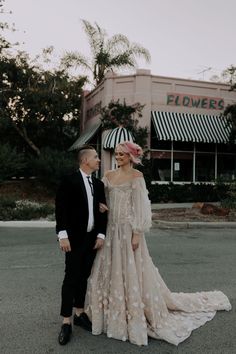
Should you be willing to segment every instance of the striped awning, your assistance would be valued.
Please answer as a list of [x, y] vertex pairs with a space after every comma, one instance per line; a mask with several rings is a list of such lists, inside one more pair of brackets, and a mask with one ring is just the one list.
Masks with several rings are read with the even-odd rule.
[[104, 141], [103, 146], [104, 149], [115, 149], [116, 145], [125, 141], [134, 141], [133, 136], [131, 132], [125, 128], [121, 127], [117, 127], [109, 132], [107, 134]]
[[220, 116], [200, 114], [184, 113], [170, 112], [152, 111], [152, 119], [158, 140], [165, 140], [189, 142], [218, 143], [227, 143], [229, 139], [231, 128], [227, 122], [226, 118]]
[[98, 130], [99, 129], [101, 125], [101, 121], [97, 122], [97, 123], [84, 130], [80, 136], [75, 142], [69, 149], [69, 151], [78, 149], [80, 147], [85, 144], [89, 142]]

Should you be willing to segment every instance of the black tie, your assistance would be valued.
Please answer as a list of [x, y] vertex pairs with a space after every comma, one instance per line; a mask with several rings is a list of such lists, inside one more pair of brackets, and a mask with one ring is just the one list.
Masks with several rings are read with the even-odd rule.
[[88, 180], [88, 181], [91, 191], [92, 197], [94, 194], [93, 184], [91, 180], [91, 176], [86, 176]]

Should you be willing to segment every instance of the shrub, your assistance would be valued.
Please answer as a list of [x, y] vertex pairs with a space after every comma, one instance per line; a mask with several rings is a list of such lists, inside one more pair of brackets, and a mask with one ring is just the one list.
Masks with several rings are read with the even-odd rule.
[[4, 196], [6, 197], [1, 197], [0, 200], [0, 209], [5, 208], [15, 208], [16, 206], [16, 202], [14, 198], [12, 197], [8, 197]]
[[51, 216], [54, 214], [54, 206], [46, 203], [41, 204], [39, 203], [26, 200], [15, 201], [11, 198], [0, 198], [0, 220], [28, 220], [44, 218], [50, 218], [50, 220], [55, 219]]
[[226, 193], [226, 197], [222, 200], [221, 205], [226, 208], [235, 209], [236, 209], [236, 181], [235, 181], [230, 184], [227, 192]]
[[8, 144], [2, 144], [4, 145], [0, 145], [0, 182], [8, 179], [14, 176], [19, 175], [22, 173], [26, 163], [25, 163], [23, 154], [18, 153], [16, 149]]
[[149, 193], [149, 197], [152, 203], [157, 203], [164, 202], [162, 203], [173, 202], [177, 203], [182, 202], [210, 202], [219, 201], [223, 199], [227, 192], [229, 188], [229, 186], [225, 184], [216, 185], [206, 184], [189, 184], [181, 185], [171, 183], [167, 184], [158, 184], [154, 185], [150, 184], [148, 187]]
[[75, 159], [73, 154], [68, 152], [53, 150], [49, 148], [44, 148], [46, 149], [42, 149], [41, 154], [38, 158], [31, 158], [29, 161], [29, 166], [31, 170], [33, 175], [37, 177], [43, 184], [53, 190], [55, 190], [59, 183], [63, 175], [73, 171], [75, 168]]

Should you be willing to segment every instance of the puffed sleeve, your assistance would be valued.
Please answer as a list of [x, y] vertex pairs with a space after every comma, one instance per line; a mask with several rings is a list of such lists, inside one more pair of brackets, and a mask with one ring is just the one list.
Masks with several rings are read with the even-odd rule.
[[102, 181], [104, 185], [105, 195], [107, 207], [109, 204], [109, 198], [108, 187], [109, 183], [107, 177], [105, 176], [103, 176]]
[[133, 232], [138, 233], [143, 233], [149, 231], [152, 225], [152, 216], [151, 205], [150, 201], [148, 197], [148, 191], [146, 187], [145, 181], [143, 177], [138, 177], [133, 180], [132, 185], [132, 211], [133, 213], [131, 223]]

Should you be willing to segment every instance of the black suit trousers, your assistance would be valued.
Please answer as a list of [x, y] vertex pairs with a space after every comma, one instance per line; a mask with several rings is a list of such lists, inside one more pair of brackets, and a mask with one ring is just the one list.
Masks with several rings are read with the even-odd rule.
[[92, 233], [86, 233], [85, 238], [90, 241], [84, 244], [73, 249], [65, 254], [65, 275], [62, 287], [61, 295], [62, 299], [61, 306], [61, 316], [66, 317], [70, 317], [72, 314], [73, 307], [82, 308], [84, 307], [84, 302], [86, 293], [87, 285], [87, 280], [91, 272], [91, 270], [96, 253], [96, 250], [93, 249], [95, 243]]

